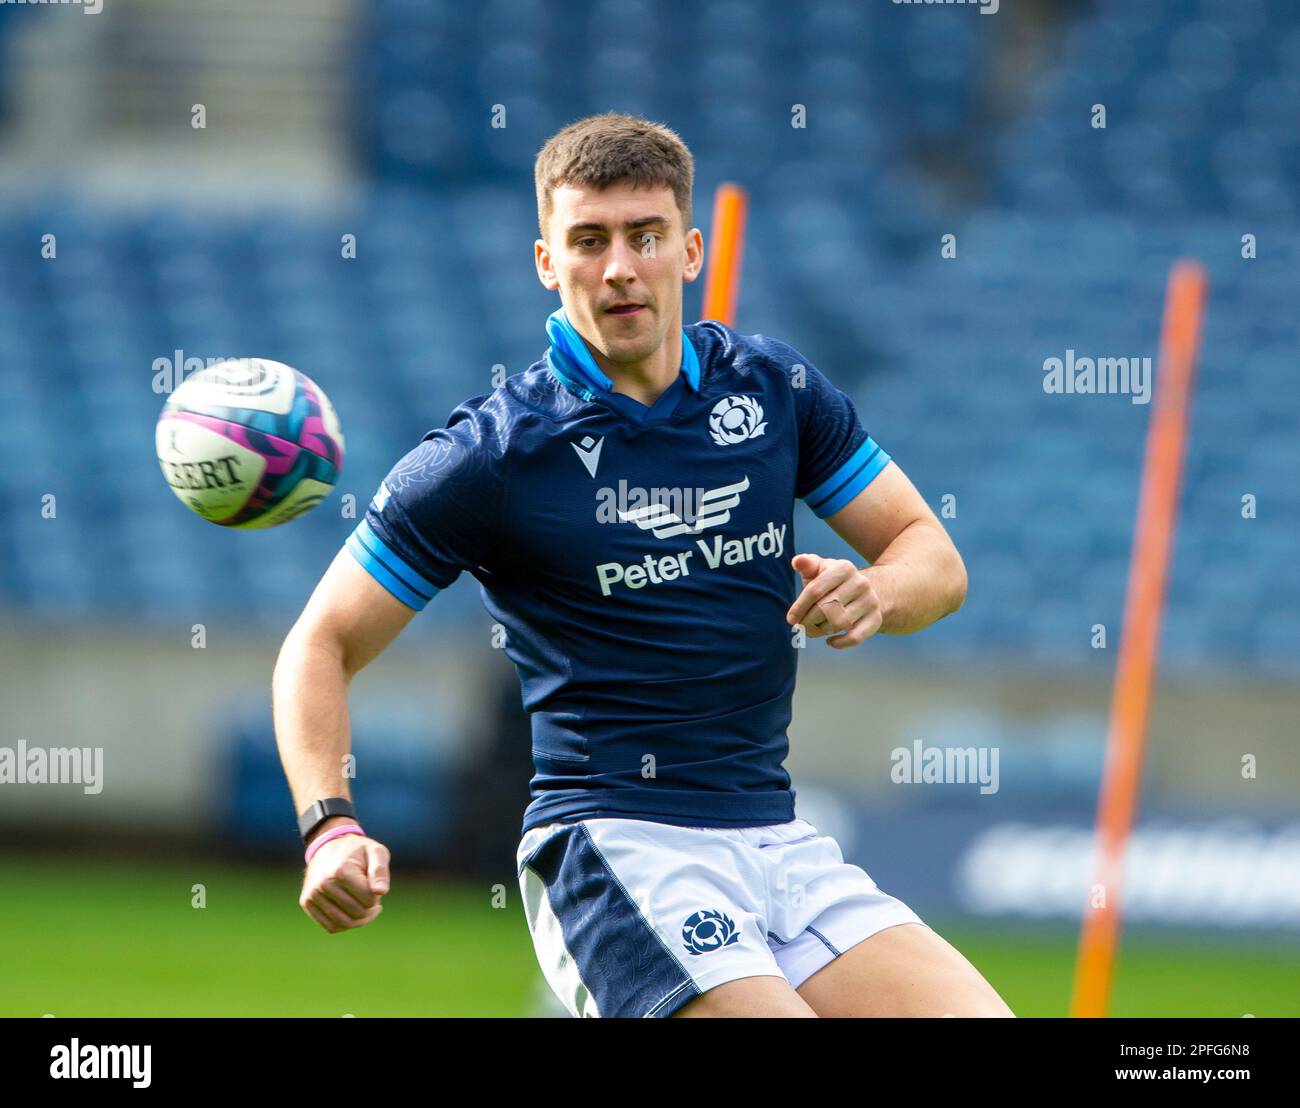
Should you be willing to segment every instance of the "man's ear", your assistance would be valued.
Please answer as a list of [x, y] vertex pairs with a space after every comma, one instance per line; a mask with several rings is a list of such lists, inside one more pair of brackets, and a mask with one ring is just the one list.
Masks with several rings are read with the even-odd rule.
[[688, 283], [695, 281], [703, 268], [703, 259], [704, 251], [702, 234], [698, 228], [693, 228], [686, 234], [685, 247], [686, 256], [683, 271], [683, 280]]
[[535, 241], [535, 263], [539, 279], [545, 288], [551, 291], [556, 291], [559, 286], [558, 278], [554, 270], [550, 254], [545, 240], [540, 238]]

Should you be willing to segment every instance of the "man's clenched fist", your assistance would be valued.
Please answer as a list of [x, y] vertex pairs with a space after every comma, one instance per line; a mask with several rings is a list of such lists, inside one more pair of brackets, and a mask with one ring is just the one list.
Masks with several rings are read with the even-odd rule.
[[882, 613], [879, 598], [869, 578], [850, 561], [842, 559], [826, 559], [814, 554], [802, 553], [793, 558], [792, 565], [802, 578], [804, 588], [787, 614], [787, 621], [793, 625], [802, 624], [811, 638], [830, 636], [828, 644], [838, 649], [856, 646], [882, 628]]
[[382, 910], [380, 899], [389, 889], [389, 849], [376, 840], [361, 835], [349, 834], [327, 842], [313, 856], [305, 873], [300, 905], [329, 934], [363, 926], [373, 920]]

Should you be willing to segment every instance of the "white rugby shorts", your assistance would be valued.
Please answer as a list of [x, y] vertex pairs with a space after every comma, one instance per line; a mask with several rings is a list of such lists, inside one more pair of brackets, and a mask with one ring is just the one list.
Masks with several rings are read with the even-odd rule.
[[864, 869], [845, 863], [838, 844], [804, 820], [751, 828], [683, 827], [635, 819], [594, 818], [531, 828], [519, 842], [517, 866], [527, 920], [541, 968], [553, 991], [573, 1016], [668, 1017], [701, 993], [729, 981], [752, 976], [780, 976], [796, 988], [844, 951], [888, 926], [923, 922], [907, 905], [879, 889]]

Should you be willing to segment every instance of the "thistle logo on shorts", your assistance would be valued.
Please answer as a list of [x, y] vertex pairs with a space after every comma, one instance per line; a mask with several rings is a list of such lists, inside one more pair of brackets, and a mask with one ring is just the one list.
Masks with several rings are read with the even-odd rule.
[[693, 955], [701, 955], [733, 944], [739, 941], [739, 935], [732, 920], [721, 912], [713, 910], [701, 910], [692, 914], [685, 922], [682, 932], [686, 950]]
[[757, 401], [747, 396], [730, 396], [719, 401], [713, 408], [709, 417], [709, 430], [714, 443], [720, 446], [737, 444], [764, 434], [767, 425], [763, 418], [763, 410]]

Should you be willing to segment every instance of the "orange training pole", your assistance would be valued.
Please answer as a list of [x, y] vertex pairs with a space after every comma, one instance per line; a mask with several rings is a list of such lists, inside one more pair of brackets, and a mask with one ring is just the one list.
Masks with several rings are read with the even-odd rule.
[[716, 191], [712, 226], [706, 261], [705, 287], [703, 296], [702, 317], [734, 326], [739, 284], [747, 208], [747, 193], [741, 186], [724, 182]]
[[1195, 365], [1206, 293], [1205, 270], [1196, 261], [1182, 260], [1172, 267], [1168, 281], [1154, 405], [1150, 419], [1111, 710], [1097, 821], [1098, 864], [1096, 883], [1081, 929], [1071, 1015], [1078, 1017], [1102, 1017], [1107, 1012], [1120, 924], [1120, 892], [1125, 848], [1134, 817], [1140, 787], [1142, 755], [1157, 660], [1162, 610], [1175, 528]]

